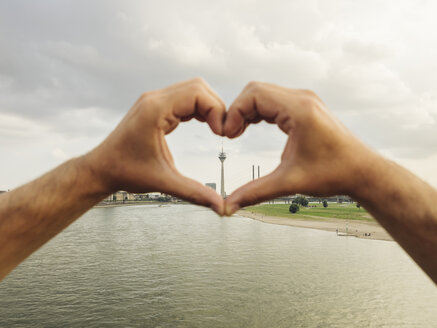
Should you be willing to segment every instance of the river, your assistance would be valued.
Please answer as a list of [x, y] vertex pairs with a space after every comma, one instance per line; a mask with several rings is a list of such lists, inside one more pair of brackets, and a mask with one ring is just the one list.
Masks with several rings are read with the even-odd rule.
[[437, 327], [437, 288], [396, 243], [337, 236], [330, 232], [267, 224], [242, 217], [220, 218], [207, 209], [190, 205], [173, 205], [168, 207], [136, 206], [92, 209], [24, 262], [0, 284], [0, 327]]

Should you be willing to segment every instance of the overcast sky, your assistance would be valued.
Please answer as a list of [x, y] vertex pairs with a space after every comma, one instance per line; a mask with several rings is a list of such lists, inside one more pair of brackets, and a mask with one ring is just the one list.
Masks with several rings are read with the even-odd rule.
[[[433, 185], [437, 184], [437, 1], [407, 1], [314, 1], [310, 0], [228, 1], [22, 1], [0, 1], [0, 189], [11, 189], [34, 178], [71, 157], [83, 154], [101, 142], [143, 92], [197, 76], [203, 77], [229, 105], [248, 81], [259, 80], [296, 88], [309, 88], [318, 93], [332, 111], [356, 134], [374, 149], [404, 165]], [[262, 176], [277, 165], [286, 139], [284, 134], [272, 125], [262, 123], [249, 128], [242, 137], [236, 140], [223, 139], [228, 158], [225, 163], [228, 193], [251, 178], [251, 165], [260, 165]], [[213, 135], [205, 124], [191, 122], [182, 124], [167, 138], [178, 168], [185, 174], [202, 182], [219, 182], [220, 163], [217, 157], [221, 146], [221, 138]]]

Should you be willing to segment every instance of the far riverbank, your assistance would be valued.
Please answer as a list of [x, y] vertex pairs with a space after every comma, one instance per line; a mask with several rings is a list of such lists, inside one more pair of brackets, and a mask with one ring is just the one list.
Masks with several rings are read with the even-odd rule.
[[186, 204], [186, 202], [180, 202], [176, 203], [172, 202], [146, 201], [129, 201], [123, 202], [119, 201], [121, 202], [116, 202], [100, 203], [94, 206], [94, 207], [98, 208], [107, 207], [115, 207], [128, 206], [149, 205], [157, 205], [161, 207], [179, 204]]
[[347, 228], [348, 235], [357, 237], [358, 238], [393, 241], [392, 237], [377, 222], [373, 222], [353, 220], [349, 220], [323, 217], [325, 218], [303, 219], [296, 219], [287, 217], [269, 216], [246, 210], [240, 210], [235, 214], [245, 217], [271, 224], [285, 225], [303, 228], [307, 228], [328, 231], [336, 233], [337, 229], [341, 233], [346, 233]]

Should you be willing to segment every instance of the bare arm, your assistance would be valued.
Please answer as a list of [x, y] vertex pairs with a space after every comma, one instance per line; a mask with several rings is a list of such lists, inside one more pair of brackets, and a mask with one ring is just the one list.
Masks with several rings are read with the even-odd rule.
[[437, 194], [436, 190], [403, 168], [373, 152], [360, 141], [340, 122], [332, 115], [320, 99], [310, 91], [289, 89], [270, 84], [254, 82], [249, 84], [231, 106], [228, 112], [224, 127], [225, 135], [232, 138], [240, 135], [249, 124], [264, 120], [276, 124], [289, 137], [282, 156], [280, 165], [271, 174], [242, 186], [227, 198], [225, 202], [226, 214], [230, 215], [240, 208], [279, 196], [299, 193], [318, 196], [325, 196], [339, 194], [348, 194], [361, 203], [437, 284]]
[[422, 268], [437, 285], [437, 191], [428, 184], [397, 164], [379, 156], [375, 156], [363, 164], [363, 174], [359, 183], [362, 187], [351, 190], [350, 194], [365, 207]]
[[103, 185], [97, 174], [92, 168], [86, 157], [80, 157], [67, 162], [34, 181], [1, 196], [0, 205], [0, 280], [4, 277], [31, 253], [57, 234], [90, 208], [106, 196], [108, 192], [107, 186]]
[[118, 190], [137, 192], [161, 191], [190, 201], [194, 203], [210, 207], [220, 214], [223, 214], [223, 200], [215, 191], [180, 174], [176, 169], [164, 137], [176, 128], [179, 122], [195, 118], [208, 123], [215, 134], [221, 135], [225, 108], [224, 104], [202, 79], [196, 79], [171, 86], [165, 89], [149, 92], [141, 96], [115, 130], [96, 148], [84, 156], [68, 161], [40, 178], [0, 197], [0, 281], [23, 260], [42, 245], [65, 228], [86, 211], [106, 196]]

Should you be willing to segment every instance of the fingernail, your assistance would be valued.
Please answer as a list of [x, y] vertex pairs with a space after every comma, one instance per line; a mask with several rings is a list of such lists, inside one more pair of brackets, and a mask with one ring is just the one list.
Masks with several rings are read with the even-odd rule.
[[233, 214], [241, 208], [236, 204], [229, 204], [231, 205], [226, 205], [225, 208], [225, 215], [228, 216], [232, 216], [232, 214]]
[[237, 128], [234, 123], [230, 121], [226, 121], [224, 126], [223, 127], [223, 131], [224, 135], [231, 138], [235, 135]]
[[224, 211], [223, 206], [220, 206], [216, 204], [212, 204], [211, 207], [211, 209], [215, 212], [220, 216], [223, 216], [224, 215]]

